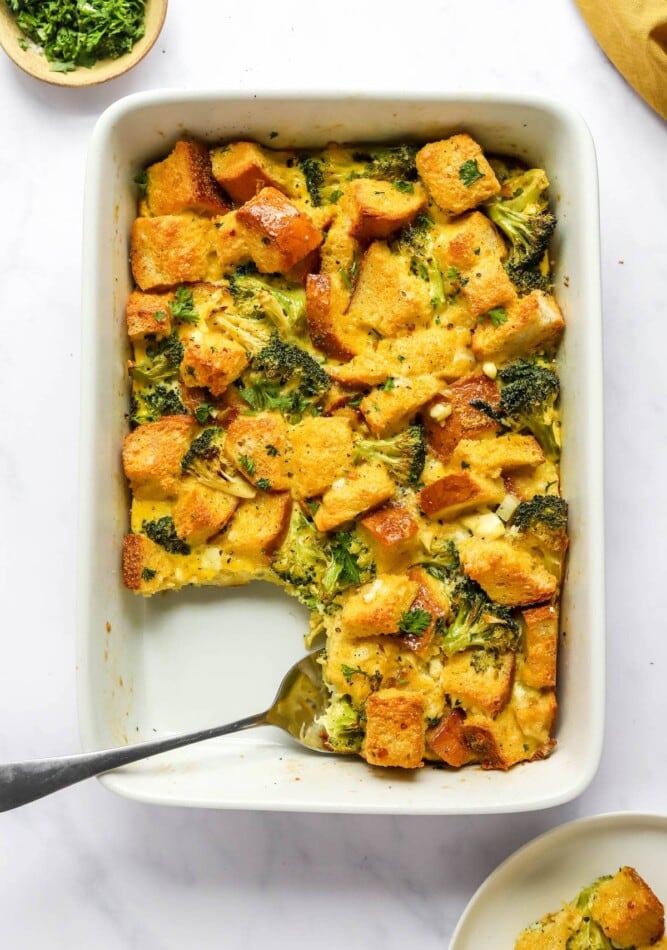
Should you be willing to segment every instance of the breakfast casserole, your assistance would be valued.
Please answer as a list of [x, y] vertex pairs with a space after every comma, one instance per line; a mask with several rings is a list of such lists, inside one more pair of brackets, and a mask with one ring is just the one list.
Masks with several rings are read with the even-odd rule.
[[664, 921], [664, 907], [655, 894], [633, 867], [624, 866], [613, 876], [602, 877], [581, 891], [574, 901], [565, 904], [558, 912], [548, 914], [522, 932], [515, 943], [515, 950], [646, 950], [650, 947], [667, 949]]
[[127, 303], [127, 327], [132, 349], [130, 428], [121, 453], [132, 496], [130, 532], [124, 540], [123, 575], [126, 587], [145, 596], [190, 585], [241, 585], [257, 579], [279, 585], [310, 610], [308, 646], [324, 637], [323, 675], [332, 699], [317, 728], [332, 751], [359, 754], [372, 765], [414, 768], [431, 763], [501, 769], [549, 755], [554, 746], [559, 597], [567, 542], [567, 505], [560, 495], [559, 379], [554, 357], [565, 325], [551, 283], [549, 244], [557, 222], [549, 209], [547, 174], [510, 158], [488, 155], [468, 133], [425, 144], [330, 145], [318, 150], [275, 150], [244, 140], [211, 147], [186, 139], [136, 177], [141, 195], [131, 234], [131, 265], [135, 286]]

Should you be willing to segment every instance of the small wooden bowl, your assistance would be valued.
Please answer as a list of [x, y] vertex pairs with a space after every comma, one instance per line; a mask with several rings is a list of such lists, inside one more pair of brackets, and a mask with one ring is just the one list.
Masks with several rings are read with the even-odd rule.
[[160, 34], [167, 11], [167, 0], [147, 0], [146, 4], [144, 36], [135, 44], [130, 52], [116, 59], [108, 59], [100, 60], [91, 68], [79, 67], [71, 72], [64, 73], [51, 71], [51, 64], [42, 53], [35, 50], [29, 40], [30, 46], [24, 51], [19, 44], [19, 39], [25, 37], [5, 2], [0, 3], [0, 44], [9, 57], [23, 70], [31, 76], [54, 85], [74, 87], [82, 87], [102, 83], [124, 74], [137, 64], [150, 50]]

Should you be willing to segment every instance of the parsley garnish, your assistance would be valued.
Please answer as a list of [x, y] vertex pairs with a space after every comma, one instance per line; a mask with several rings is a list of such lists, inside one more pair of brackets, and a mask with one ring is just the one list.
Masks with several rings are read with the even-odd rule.
[[467, 188], [471, 187], [475, 182], [485, 176], [479, 169], [476, 159], [469, 159], [462, 164], [459, 168], [459, 178]]
[[384, 383], [381, 388], [385, 391], [390, 391], [394, 390], [395, 386], [395, 381], [393, 377], [388, 377]]
[[249, 475], [254, 475], [256, 467], [254, 460], [250, 458], [247, 455], [243, 454], [239, 456], [238, 461], [244, 471]]
[[[270, 491], [271, 487], [271, 484], [268, 478], [258, 478], [255, 484], [258, 488], [263, 491]], [[254, 468], [254, 462], [253, 465]]]
[[273, 444], [268, 444], [265, 446], [267, 455], [274, 457], [280, 455], [279, 451]]
[[186, 286], [179, 286], [176, 291], [174, 300], [170, 301], [168, 305], [172, 315], [176, 321], [180, 323], [197, 324], [199, 317], [194, 308], [194, 304], [192, 292]]
[[343, 191], [339, 189], [334, 189], [329, 196], [329, 203], [334, 204], [338, 202], [343, 195]]
[[194, 413], [196, 419], [201, 425], [205, 425], [211, 417], [216, 407], [208, 403], [204, 402], [197, 406]]
[[141, 579], [147, 582], [153, 579], [156, 575], [156, 571], [147, 567], [144, 567], [141, 573]]
[[403, 180], [397, 180], [392, 183], [394, 188], [399, 191], [405, 193], [414, 193], [414, 185], [410, 182]]
[[419, 608], [407, 610], [402, 615], [398, 625], [398, 630], [404, 634], [409, 634], [419, 637], [427, 630], [431, 623], [432, 617], [429, 612]]
[[142, 529], [150, 540], [164, 548], [170, 553], [174, 554], [187, 555], [190, 553], [190, 546], [177, 535], [173, 519], [169, 516], [165, 516], [153, 521], [144, 520], [142, 524]]
[[347, 683], [351, 684], [353, 676], [360, 675], [368, 678], [371, 691], [377, 691], [380, 687], [383, 678], [381, 673], [376, 670], [373, 674], [369, 674], [359, 666], [354, 668], [346, 664], [341, 664], [341, 671]]
[[153, 316], [155, 320], [159, 323], [163, 323], [166, 318], [166, 314], [163, 310], [159, 310], [154, 312]]
[[485, 314], [481, 315], [479, 319], [480, 324], [487, 318], [495, 328], [507, 322], [508, 316], [504, 307], [500, 306], [490, 310]]
[[339, 272], [343, 281], [343, 282], [348, 290], [352, 291], [354, 288], [358, 274], [359, 266], [359, 262], [357, 256], [355, 255], [349, 269], [340, 268]]

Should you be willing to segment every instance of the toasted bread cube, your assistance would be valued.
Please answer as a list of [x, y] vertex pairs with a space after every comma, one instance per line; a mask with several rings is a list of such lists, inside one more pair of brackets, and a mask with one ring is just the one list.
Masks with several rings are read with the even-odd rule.
[[175, 298], [173, 294], [148, 294], [137, 291], [133, 291], [130, 295], [126, 310], [128, 336], [133, 342], [149, 334], [159, 339], [169, 336], [172, 330], [172, 318], [168, 303]]
[[486, 319], [476, 327], [473, 336], [473, 350], [478, 361], [508, 362], [518, 357], [540, 352], [551, 351], [558, 344], [564, 328], [564, 321], [558, 305], [553, 297], [540, 291], [534, 291], [526, 296], [520, 298], [506, 310], [508, 320], [496, 326]]
[[219, 532], [230, 520], [239, 504], [239, 498], [210, 488], [193, 479], [186, 479], [181, 488], [172, 515], [177, 535], [192, 546], [200, 545]]
[[407, 508], [397, 506], [382, 508], [366, 516], [360, 520], [360, 524], [369, 532], [374, 540], [384, 547], [389, 548], [402, 545], [411, 540], [417, 533], [417, 524]]
[[327, 490], [344, 469], [351, 467], [353, 452], [353, 436], [349, 420], [341, 417], [306, 417], [288, 431], [288, 441], [291, 447], [292, 478], [291, 483], [294, 496], [301, 499], [308, 498], [321, 494]]
[[445, 140], [427, 144], [417, 153], [416, 162], [419, 174], [435, 202], [443, 211], [456, 215], [475, 207], [485, 200], [499, 193], [500, 185], [479, 144], [466, 134], [457, 134]]
[[181, 483], [181, 459], [188, 449], [197, 425], [191, 416], [176, 416], [166, 416], [154, 422], [139, 426], [125, 437], [122, 452], [124, 470], [135, 498], [162, 499], [176, 497]]
[[170, 556], [164, 549], [145, 536], [137, 534], [126, 534], [123, 541], [122, 570], [123, 582], [126, 588], [146, 594], [150, 594], [163, 588], [165, 581], [173, 572], [172, 564]]
[[292, 508], [292, 499], [288, 493], [259, 493], [255, 498], [242, 501], [235, 513], [225, 535], [224, 550], [235, 557], [258, 559], [266, 562], [269, 555], [279, 548], [283, 541], [289, 525]]
[[349, 295], [342, 290], [340, 283], [329, 274], [308, 274], [306, 278], [306, 312], [308, 331], [311, 341], [315, 347], [330, 357], [341, 360], [350, 360], [357, 348], [351, 348], [344, 314], [347, 304]]
[[464, 439], [459, 442], [451, 458], [451, 466], [471, 467], [482, 472], [493, 478], [498, 477], [500, 473], [526, 467], [534, 467], [544, 462], [544, 454], [535, 437], [508, 433], [496, 437], [476, 440]]
[[547, 757], [553, 749], [554, 743], [548, 736], [542, 741], [525, 734], [520, 727], [514, 712], [514, 698], [495, 718], [477, 712], [469, 713], [463, 727], [466, 746], [474, 752], [483, 769], [496, 769], [507, 770], [517, 763]]
[[271, 155], [255, 143], [240, 141], [211, 150], [211, 159], [213, 176], [235, 203], [240, 204], [248, 201], [264, 188], [269, 187], [284, 191], [280, 163], [290, 155], [286, 152], [276, 152]]
[[[424, 654], [429, 650], [435, 633], [438, 620], [449, 615], [450, 611], [450, 603], [442, 584], [430, 575], [424, 568], [418, 566], [409, 568], [408, 577], [419, 585], [418, 592], [411, 606], [410, 610], [421, 610], [430, 615], [430, 622], [424, 630], [417, 634], [409, 633], [403, 634], [402, 638], [405, 644], [413, 653]], [[440, 686], [445, 687], [441, 679]]]
[[180, 370], [181, 378], [186, 387], [207, 387], [215, 397], [222, 395], [231, 383], [239, 377], [249, 363], [245, 349], [238, 343], [219, 334], [210, 334], [205, 337], [192, 339], [186, 344]]
[[591, 902], [591, 915], [614, 945], [621, 947], [634, 947], [651, 946], [664, 935], [664, 907], [648, 885], [633, 867], [624, 866], [611, 879], [601, 882]]
[[428, 283], [410, 272], [408, 262], [393, 254], [384, 242], [375, 242], [367, 249], [360, 266], [359, 275], [349, 307], [349, 319], [356, 324], [367, 327], [385, 338], [404, 334], [415, 327], [430, 321], [433, 315]]
[[322, 501], [314, 516], [314, 522], [319, 531], [330, 531], [355, 518], [360, 514], [387, 501], [394, 494], [395, 484], [383, 465], [374, 463], [362, 463], [347, 473], [337, 478], [323, 496]]
[[389, 377], [408, 377], [431, 374], [449, 380], [453, 380], [469, 372], [476, 364], [470, 348], [471, 333], [467, 328], [436, 326], [417, 330], [403, 337], [380, 340], [376, 349], [361, 353], [344, 365], [330, 367], [330, 376], [344, 384], [361, 385], [376, 385], [383, 382]]
[[556, 681], [558, 638], [558, 609], [556, 605], [548, 604], [522, 611], [525, 626], [524, 641], [524, 659], [520, 666], [520, 679], [525, 685], [538, 689], [555, 687]]
[[[475, 439], [489, 435], [498, 431], [498, 425], [485, 414], [471, 405], [471, 401], [480, 399], [496, 409], [500, 401], [500, 396], [496, 383], [483, 374], [474, 374], [458, 380], [450, 385], [443, 395], [437, 397], [422, 414], [426, 439], [430, 447], [441, 460], [445, 462], [449, 460], [457, 444], [463, 439]], [[442, 416], [442, 410], [437, 407], [443, 407], [447, 415]]]
[[442, 675], [443, 685], [453, 704], [460, 704], [466, 709], [473, 708], [495, 718], [508, 703], [512, 692], [515, 664], [515, 656], [510, 652], [498, 655], [477, 649], [460, 652], [447, 661]]
[[402, 616], [409, 610], [419, 591], [419, 584], [404, 574], [391, 574], [387, 573], [378, 575], [375, 580], [355, 590], [346, 601], [341, 612], [341, 624], [343, 632], [347, 637], [365, 637], [374, 635], [397, 634]]
[[488, 478], [470, 471], [446, 475], [423, 488], [419, 494], [420, 507], [427, 517], [435, 519], [452, 519], [462, 513], [479, 507], [500, 503], [505, 494], [505, 490], [501, 481]]
[[477, 265], [467, 272], [465, 276], [466, 282], [462, 288], [462, 294], [469, 306], [472, 314], [480, 319], [480, 323], [474, 332], [489, 327], [496, 329], [489, 318], [484, 319], [484, 315], [493, 309], [501, 307], [507, 310], [518, 301], [516, 291], [500, 260], [496, 258], [486, 257], [480, 259]]
[[422, 766], [425, 749], [424, 699], [420, 695], [393, 688], [379, 690], [369, 696], [366, 705], [366, 733], [362, 749], [362, 755], [370, 764], [388, 767], [417, 768]]
[[404, 183], [405, 190], [398, 189], [394, 183], [367, 179], [360, 179], [351, 181], [345, 190], [349, 200], [352, 221], [351, 233], [360, 240], [364, 241], [387, 238], [397, 230], [407, 225], [426, 206], [427, 197], [422, 187], [418, 184]]
[[547, 915], [535, 924], [521, 932], [517, 939], [514, 950], [566, 950], [571, 937], [580, 927], [583, 919], [580, 911], [573, 904], [567, 904], [558, 912]]
[[455, 708], [443, 718], [441, 722], [426, 732], [426, 747], [447, 764], [453, 767], [458, 768], [476, 760], [476, 755], [466, 744], [463, 726], [465, 719], [465, 714], [461, 708]]
[[555, 594], [558, 584], [557, 579], [530, 553], [516, 547], [504, 540], [485, 541], [469, 537], [458, 546], [464, 572], [477, 581], [492, 600], [507, 606], [522, 606], [546, 601]]
[[424, 375], [411, 378], [402, 377], [394, 380], [392, 389], [375, 389], [362, 399], [360, 407], [369, 428], [376, 436], [393, 435], [406, 426], [424, 404], [429, 401], [442, 386], [442, 382], [432, 375]]
[[301, 211], [279, 191], [272, 187], [265, 187], [236, 212], [236, 220], [244, 226], [246, 246], [259, 271], [263, 273], [286, 272], [322, 244], [322, 234], [313, 224], [308, 215]]
[[473, 211], [452, 222], [441, 229], [440, 249], [443, 255], [442, 264], [456, 267], [464, 275], [475, 269], [483, 259], [488, 258], [499, 260], [506, 255], [506, 246], [498, 231], [488, 217], [479, 211]]
[[185, 216], [161, 216], [150, 218], [136, 218], [132, 225], [130, 258], [133, 276], [140, 289], [146, 291], [164, 290], [179, 284], [201, 281], [214, 281], [221, 277], [222, 271], [214, 250], [217, 239], [216, 229], [209, 219]]
[[518, 725], [523, 735], [543, 745], [548, 744], [555, 724], [558, 707], [554, 690], [536, 690], [522, 686], [514, 692], [512, 699], [512, 708]]
[[177, 142], [171, 153], [161, 162], [151, 165], [147, 170], [147, 186], [146, 201], [151, 214], [155, 216], [178, 214], [190, 212], [201, 215], [213, 215], [224, 214], [230, 208], [221, 194], [211, 171], [211, 161], [208, 150], [202, 143], [181, 140]]
[[290, 487], [291, 481], [289, 477], [289, 449], [287, 441], [287, 424], [278, 412], [264, 412], [253, 416], [239, 415], [232, 420], [227, 429], [224, 451], [239, 470], [245, 472], [250, 481], [267, 491], [285, 491]]

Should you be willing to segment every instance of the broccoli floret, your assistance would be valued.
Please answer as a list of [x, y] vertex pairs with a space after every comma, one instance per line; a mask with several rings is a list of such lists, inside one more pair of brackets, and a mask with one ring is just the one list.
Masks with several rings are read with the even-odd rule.
[[325, 182], [324, 175], [324, 164], [323, 159], [307, 154], [301, 154], [298, 158], [298, 165], [304, 176], [311, 201], [314, 206], [319, 207], [322, 203], [322, 190]]
[[149, 342], [146, 348], [146, 360], [134, 365], [131, 369], [131, 375], [138, 381], [150, 384], [155, 382], [176, 378], [184, 355], [184, 349], [177, 331], [173, 331], [170, 336], [162, 340]]
[[511, 525], [522, 533], [528, 533], [537, 539], [541, 545], [552, 551], [562, 550], [567, 541], [567, 529], [568, 505], [566, 501], [557, 495], [543, 495], [537, 494], [527, 501], [521, 502], [516, 509], [512, 518]]
[[130, 414], [130, 422], [133, 427], [155, 421], [164, 416], [185, 414], [186, 410], [181, 400], [178, 388], [174, 385], [169, 386], [161, 384], [152, 387], [148, 387], [135, 391], [131, 399]]
[[499, 407], [493, 407], [483, 400], [472, 399], [470, 405], [483, 412], [506, 428], [521, 432], [527, 430], [535, 436], [547, 457], [553, 460], [558, 458], [560, 451], [556, 430], [555, 405], [561, 390], [557, 374], [542, 362], [520, 359], [501, 369], [498, 375], [501, 386]]
[[325, 731], [328, 744], [334, 751], [342, 753], [351, 753], [360, 751], [364, 735], [364, 724], [363, 715], [353, 707], [349, 696], [345, 695], [335, 698], [323, 716], [318, 720], [318, 724]]
[[320, 410], [321, 403], [331, 384], [331, 380], [322, 367], [305, 351], [298, 346], [282, 341], [275, 333], [267, 345], [255, 357], [248, 372], [244, 376], [239, 392], [243, 399], [256, 411], [277, 409], [292, 421], [298, 421], [305, 413], [317, 414]]
[[142, 524], [142, 529], [150, 540], [166, 549], [170, 553], [174, 554], [187, 555], [190, 553], [190, 546], [177, 535], [173, 519], [169, 516], [165, 516], [153, 521], [144, 520]]
[[450, 603], [450, 617], [449, 622], [440, 617], [436, 623], [436, 632], [442, 635], [441, 646], [447, 657], [474, 647], [497, 653], [518, 650], [520, 645], [520, 630], [519, 625], [511, 610], [490, 600], [480, 586], [463, 572], [457, 548], [453, 541], [449, 540], [430, 549], [428, 560], [421, 562], [424, 569], [443, 584]]
[[[299, 285], [289, 286], [285, 281], [281, 281], [282, 286], [278, 286], [275, 278], [262, 277], [237, 268], [236, 273], [230, 277], [230, 284], [237, 313], [248, 321], [258, 321], [267, 318], [283, 337], [288, 336], [297, 337], [302, 336], [305, 328], [305, 308], [306, 300], [305, 289]], [[270, 331], [264, 323], [254, 327], [250, 326], [245, 330], [262, 339], [260, 347], [268, 342]], [[253, 348], [246, 346], [253, 353], [258, 350], [255, 344]]]
[[585, 917], [576, 932], [569, 937], [566, 944], [566, 950], [613, 950], [613, 945], [606, 936], [600, 926], [590, 917]]
[[182, 473], [193, 477], [211, 489], [242, 498], [253, 498], [256, 494], [255, 490], [232, 465], [223, 453], [225, 431], [218, 427], [208, 427], [194, 439], [181, 462]]
[[352, 158], [355, 162], [363, 163], [363, 177], [389, 181], [414, 181], [417, 177], [417, 171], [415, 159], [419, 147], [412, 144], [403, 144], [395, 146], [365, 146], [353, 152]]
[[549, 282], [548, 274], [542, 273], [538, 267], [544, 256], [556, 226], [556, 217], [549, 211], [545, 193], [549, 183], [545, 173], [539, 168], [508, 175], [503, 182], [503, 194], [491, 199], [484, 205], [489, 216], [510, 241], [510, 253], [505, 266], [507, 273], [522, 293], [537, 289], [547, 289]]
[[418, 483], [424, 467], [426, 455], [426, 446], [422, 425], [413, 424], [395, 436], [383, 439], [371, 439], [359, 438], [355, 443], [354, 462], [364, 460], [384, 463], [392, 476], [399, 484], [413, 486]]
[[455, 268], [450, 268], [444, 275], [435, 254], [432, 232], [434, 221], [426, 212], [417, 216], [413, 223], [401, 231], [397, 238], [391, 245], [392, 251], [404, 257], [408, 260], [411, 273], [428, 283], [429, 287], [431, 306], [436, 309], [455, 297], [461, 287], [460, 276]]

